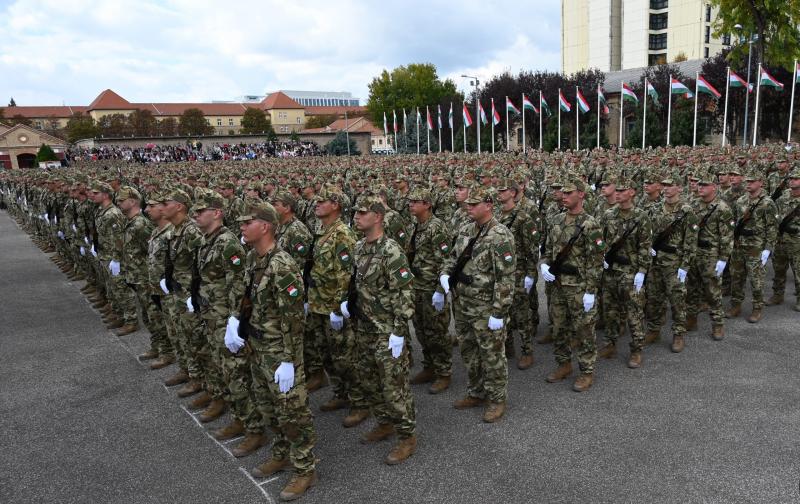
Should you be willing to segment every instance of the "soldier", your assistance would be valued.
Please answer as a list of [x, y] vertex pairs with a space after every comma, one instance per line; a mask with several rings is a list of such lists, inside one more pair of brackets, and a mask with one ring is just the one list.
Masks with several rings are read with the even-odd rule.
[[736, 221], [733, 252], [731, 258], [731, 309], [725, 314], [729, 318], [736, 318], [741, 312], [741, 305], [744, 298], [744, 288], [746, 280], [749, 276], [752, 294], [753, 310], [747, 320], [751, 323], [757, 323], [763, 316], [762, 310], [764, 305], [763, 290], [765, 267], [777, 240], [777, 207], [763, 188], [763, 175], [753, 169], [746, 177], [746, 194], [738, 199], [734, 208], [734, 214]]
[[448, 176], [440, 176], [437, 181], [431, 192], [433, 200], [433, 212], [435, 216], [445, 223], [450, 222], [453, 214], [458, 206], [455, 200], [454, 193], [450, 186], [450, 180]]
[[175, 362], [175, 350], [169, 337], [164, 311], [164, 295], [159, 285], [160, 279], [164, 277], [164, 258], [173, 226], [163, 215], [163, 197], [161, 193], [151, 192], [147, 201], [146, 212], [151, 220], [155, 225], [148, 240], [147, 261], [147, 291], [156, 310], [150, 314], [151, 332], [151, 349], [156, 350], [159, 358], [149, 365], [151, 369], [160, 369]]
[[356, 368], [357, 378], [365, 396], [365, 401], [378, 423], [376, 427], [362, 436], [362, 442], [367, 443], [381, 441], [396, 433], [399, 440], [384, 460], [386, 464], [395, 465], [404, 461], [416, 451], [416, 424], [413, 398], [409, 383], [409, 355], [404, 342], [408, 336], [408, 324], [414, 313], [414, 296], [411, 283], [414, 278], [403, 249], [383, 232], [383, 219], [386, 208], [380, 197], [370, 195], [360, 199], [356, 210], [355, 225], [365, 236], [356, 243], [354, 250], [355, 267], [347, 299], [341, 303], [341, 314], [353, 321], [356, 333]]
[[731, 254], [733, 243], [733, 230], [735, 223], [730, 207], [717, 195], [717, 187], [713, 176], [708, 171], [703, 171], [698, 174], [698, 197], [695, 210], [698, 218], [698, 229], [697, 250], [689, 272], [687, 290], [687, 331], [697, 330], [697, 316], [701, 300], [708, 303], [712, 327], [712, 338], [717, 341], [724, 338], [724, 329], [722, 303], [721, 278]]
[[472, 225], [465, 225], [457, 237], [453, 252], [444, 263], [439, 282], [446, 293], [453, 290], [453, 306], [457, 332], [460, 338], [461, 354], [468, 372], [468, 384], [466, 396], [453, 404], [456, 409], [466, 409], [486, 405], [483, 420], [489, 424], [501, 420], [506, 408], [508, 372], [505, 354], [506, 327], [513, 298], [515, 282], [515, 249], [514, 238], [510, 231], [492, 215], [496, 194], [492, 187], [479, 186], [470, 190], [470, 194], [465, 200]]
[[546, 381], [553, 383], [563, 380], [572, 373], [572, 350], [568, 336], [574, 334], [580, 373], [573, 385], [573, 391], [582, 392], [589, 389], [593, 382], [594, 366], [597, 355], [594, 326], [597, 315], [596, 299], [600, 286], [603, 258], [606, 247], [599, 222], [583, 210], [583, 202], [586, 185], [582, 180], [573, 177], [561, 186], [562, 201], [566, 212], [557, 214], [551, 223], [540, 268], [541, 276], [546, 282], [554, 282], [549, 299], [553, 325], [554, 352], [558, 368], [546, 376]]
[[630, 353], [628, 367], [634, 369], [641, 367], [644, 341], [644, 295], [642, 291], [650, 262], [649, 248], [652, 243], [652, 230], [649, 216], [645, 210], [634, 206], [635, 187], [630, 179], [620, 177], [615, 186], [617, 204], [601, 217], [600, 223], [603, 228], [603, 239], [608, 246], [603, 265], [602, 290], [605, 324], [605, 346], [598, 352], [600, 357], [610, 359], [616, 354], [616, 341], [623, 335], [626, 323], [631, 334]]
[[308, 260], [313, 239], [312, 235], [306, 226], [295, 217], [295, 209], [297, 205], [297, 198], [285, 189], [279, 189], [274, 194], [271, 202], [278, 214], [280, 223], [276, 231], [276, 239], [279, 247], [289, 253], [303, 272]]
[[651, 216], [654, 237], [650, 253], [653, 257], [647, 279], [645, 312], [647, 328], [645, 344], [651, 344], [659, 339], [665, 308], [665, 301], [670, 302], [672, 317], [672, 351], [678, 353], [684, 349], [686, 328], [686, 280], [697, 246], [698, 221], [692, 207], [681, 198], [682, 190], [682, 178], [678, 172], [667, 173], [662, 181], [664, 194], [664, 200], [652, 209]]
[[[776, 202], [778, 210], [778, 239], [773, 258], [774, 275], [772, 288], [774, 293], [768, 302], [769, 305], [778, 305], [784, 302], [785, 285], [787, 270], [791, 266], [795, 286], [796, 294], [800, 289], [799, 273], [800, 269], [800, 169], [796, 168], [788, 175], [788, 186], [790, 190], [782, 195]], [[800, 312], [800, 296], [796, 295], [795, 310]]]
[[449, 388], [452, 374], [452, 345], [449, 334], [450, 314], [446, 306], [444, 292], [438, 281], [438, 275], [442, 268], [443, 262], [450, 252], [451, 239], [444, 222], [432, 214], [432, 196], [429, 190], [415, 187], [409, 194], [410, 213], [416, 220], [411, 234], [408, 258], [411, 270], [415, 278], [413, 283], [414, 303], [414, 325], [416, 337], [421, 343], [423, 355], [423, 369], [411, 379], [411, 384], [434, 383], [427, 389], [430, 394], [438, 394]]
[[295, 473], [279, 495], [282, 500], [293, 500], [300, 497], [317, 482], [313, 449], [316, 443], [316, 435], [308, 402], [303, 364], [303, 284], [300, 269], [288, 253], [277, 246], [275, 235], [279, 220], [276, 210], [268, 202], [249, 206], [246, 214], [239, 217], [241, 235], [252, 248], [247, 257], [245, 275], [246, 285], [242, 301], [228, 321], [224, 341], [231, 353], [245, 355], [251, 365], [253, 396], [264, 423], [275, 433], [270, 459], [252, 470], [254, 477], [264, 478], [283, 470], [292, 469]]
[[236, 195], [235, 192], [236, 187], [232, 181], [222, 181], [219, 186], [219, 192], [223, 197], [225, 202], [224, 217], [224, 224], [230, 231], [238, 232], [236, 224], [236, 220], [245, 210], [243, 200]]

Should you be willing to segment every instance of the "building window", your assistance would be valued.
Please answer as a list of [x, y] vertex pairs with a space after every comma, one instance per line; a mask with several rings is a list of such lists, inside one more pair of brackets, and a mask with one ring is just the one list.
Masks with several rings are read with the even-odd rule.
[[650, 54], [648, 58], [648, 65], [651, 66], [662, 65], [667, 63], [667, 57], [666, 53], [661, 53], [659, 54]]
[[709, 58], [709, 49], [710, 48], [706, 47], [704, 49], [704, 56], [706, 59]]
[[656, 10], [661, 9], [667, 8], [668, 6], [668, 0], [650, 0], [650, 9]]
[[707, 22], [711, 22], [711, 7], [712, 6], [708, 5], [706, 7], [705, 17], [705, 21]]
[[706, 26], [705, 29], [705, 42], [706, 44], [710, 43], [710, 26]]
[[296, 119], [297, 124], [301, 124], [301, 117], [298, 116]]
[[649, 35], [649, 50], [657, 50], [666, 49], [667, 45], [667, 34], [665, 33], [663, 34], [658, 34], [654, 35], [654, 34]]
[[42, 122], [37, 120], [34, 123], [35, 128], [40, 130], [44, 128], [43, 127]]
[[205, 120], [206, 120], [207, 125], [210, 125], [210, 121], [207, 117]]
[[378, 145], [383, 145], [383, 140], [384, 139], [380, 138], [378, 140]]
[[650, 30], [658, 30], [665, 29], [669, 26], [667, 25], [668, 17], [668, 13], [663, 13], [659, 14], [650, 14]]
[[723, 35], [723, 44], [727, 46], [730, 46], [731, 44], [731, 36], [730, 34], [727, 34]]
[[233, 118], [229, 118], [228, 125], [230, 126], [234, 126], [234, 120]]
[[217, 126], [222, 126], [222, 120], [221, 118], [217, 118]]

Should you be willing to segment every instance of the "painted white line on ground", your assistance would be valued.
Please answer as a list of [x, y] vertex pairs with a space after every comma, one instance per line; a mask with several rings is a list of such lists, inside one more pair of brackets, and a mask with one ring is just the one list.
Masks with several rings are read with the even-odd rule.
[[239, 466], [239, 470], [255, 485], [255, 487], [259, 489], [265, 497], [269, 503], [273, 504], [275, 501], [264, 488], [261, 487], [245, 468]]
[[276, 475], [278, 476], [274, 476], [258, 484], [259, 486], [263, 486], [264, 485], [272, 482], [275, 481], [281, 477], [280, 475]]
[[194, 420], [197, 425], [209, 439], [210, 439], [233, 459], [235, 460], [236, 458], [224, 445], [217, 440], [209, 433], [205, 429], [202, 423], [197, 419], [195, 415], [190, 412], [184, 405], [179, 406]]

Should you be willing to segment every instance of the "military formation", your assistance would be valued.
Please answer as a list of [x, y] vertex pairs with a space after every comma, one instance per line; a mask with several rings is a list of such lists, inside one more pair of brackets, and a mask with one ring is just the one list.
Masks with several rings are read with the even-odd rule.
[[[308, 395], [327, 388], [331, 394], [320, 408], [322, 415], [342, 410], [342, 425], [349, 429], [375, 419], [360, 441], [368, 444], [395, 438], [383, 462], [393, 465], [405, 462], [418, 450], [414, 387], [437, 395], [451, 387], [455, 346], [467, 371], [466, 389], [452, 407], [462, 411], [481, 407], [483, 422], [500, 422], [506, 411], [510, 362], [522, 371], [534, 366], [534, 343], [551, 344], [555, 363], [545, 381], [556, 384], [574, 376], [571, 389], [583, 393], [594, 384], [597, 358], [611, 359], [623, 351], [630, 369], [645, 367], [645, 351], [668, 333], [671, 352], [682, 353], [701, 313], [709, 313], [712, 339], [724, 340], [727, 321], [740, 317], [747, 292], [753, 303], [746, 321], [760, 324], [771, 306], [786, 302], [786, 276], [790, 270], [797, 290], [800, 261], [800, 153], [777, 145], [748, 149], [707, 147], [646, 150], [511, 154], [413, 156], [198, 162], [145, 165], [100, 160], [57, 171], [0, 172], [0, 203], [72, 281], [87, 281], [81, 291], [120, 338], [146, 328], [151, 348], [139, 357], [153, 369], [175, 368], [167, 381], [206, 424], [230, 411], [230, 423], [210, 433], [219, 441], [242, 437], [231, 453], [240, 458], [270, 445], [270, 456], [251, 473], [261, 479], [286, 470], [293, 474], [279, 496], [284, 500], [298, 499], [317, 482], [316, 433]], [[768, 300], [765, 273], [770, 260], [775, 272]], [[423, 359], [414, 373], [413, 346]], [[800, 312], [796, 291], [793, 309]]]

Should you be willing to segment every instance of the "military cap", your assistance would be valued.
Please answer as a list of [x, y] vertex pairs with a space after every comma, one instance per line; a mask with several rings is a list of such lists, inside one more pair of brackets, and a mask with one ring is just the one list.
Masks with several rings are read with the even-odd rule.
[[320, 190], [317, 194], [318, 201], [332, 201], [338, 203], [340, 206], [344, 204], [344, 195], [339, 187], [332, 184], [324, 184]]
[[496, 188], [498, 192], [511, 189], [515, 190], [519, 190], [519, 185], [517, 181], [510, 177], [504, 177], [499, 180]]
[[104, 182], [97, 180], [91, 184], [91, 191], [100, 193], [113, 194], [113, 190], [110, 185]]
[[586, 192], [586, 185], [583, 180], [577, 177], [571, 177], [563, 183], [561, 191], [567, 193], [571, 192], [576, 191]]
[[297, 197], [289, 191], [285, 189], [279, 189], [273, 194], [272, 198], [272, 202], [278, 201], [291, 208], [294, 209], [297, 202]]
[[176, 188], [168, 192], [164, 197], [164, 201], [175, 201], [184, 204], [188, 209], [191, 205], [191, 199], [187, 193], [184, 190]]
[[730, 174], [737, 175], [741, 176], [743, 173], [742, 174], [742, 170], [738, 165], [732, 164], [728, 169], [727, 173]]
[[430, 191], [422, 187], [416, 187], [409, 191], [408, 199], [412, 201], [422, 201], [432, 203], [432, 197]]
[[237, 222], [243, 222], [253, 220], [261, 220], [276, 225], [279, 223], [279, 218], [276, 210], [271, 204], [264, 202], [249, 204], [246, 213], [237, 218]]
[[356, 207], [356, 212], [374, 212], [382, 214], [385, 214], [386, 209], [380, 197], [376, 195], [370, 194], [369, 195], [365, 195], [358, 199]]
[[132, 198], [138, 200], [142, 199], [140, 192], [136, 189], [130, 186], [122, 186], [117, 193], [117, 201], [121, 201]]
[[667, 185], [682, 185], [683, 178], [680, 174], [680, 172], [676, 170], [673, 170], [666, 173], [662, 178], [661, 183]]
[[717, 180], [715, 179], [715, 175], [710, 172], [712, 171], [706, 170], [698, 170], [693, 174], [697, 179], [697, 183], [700, 185], [709, 185], [716, 184]]
[[604, 173], [604, 174], [598, 185], [603, 186], [601, 185], [605, 185], [616, 184], [617, 180], [617, 177], [613, 174], [608, 171]]
[[246, 186], [246, 190], [251, 190], [260, 191], [263, 189], [263, 185], [259, 182], [255, 181], [250, 181]]
[[225, 209], [224, 199], [218, 192], [208, 190], [203, 192], [191, 208], [191, 211], [196, 213], [209, 208], [220, 209]]
[[466, 198], [465, 203], [470, 204], [476, 204], [484, 202], [494, 203], [496, 195], [495, 189], [491, 187], [481, 185], [471, 189], [468, 197]]
[[636, 189], [636, 186], [630, 178], [626, 177], [619, 177], [616, 182], [615, 187], [616, 190]]
[[163, 193], [157, 191], [153, 191], [148, 195], [147, 204], [150, 205], [155, 205], [163, 203], [165, 200]]
[[795, 179], [800, 179], [800, 168], [796, 168], [789, 172], [788, 177], [788, 178]]
[[755, 169], [748, 170], [746, 174], [745, 175], [745, 181], [748, 181], [763, 180], [763, 172], [762, 172], [758, 169], [753, 168]]
[[235, 189], [236, 187], [234, 183], [232, 181], [226, 180], [227, 181], [222, 181], [216, 184], [219, 189]]

